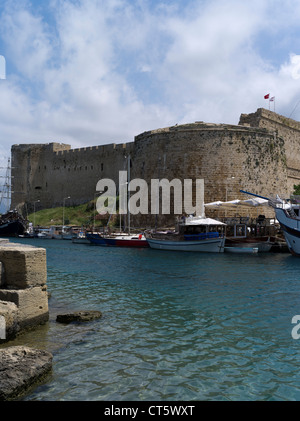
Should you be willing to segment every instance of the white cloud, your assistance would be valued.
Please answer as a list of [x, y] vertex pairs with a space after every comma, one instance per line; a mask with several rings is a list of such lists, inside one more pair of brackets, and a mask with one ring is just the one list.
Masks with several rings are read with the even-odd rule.
[[[299, 38], [297, 27], [300, 15], [296, 0], [280, 3], [269, 0], [238, 1], [234, 0], [187, 1], [179, 3], [114, 0], [106, 1], [102, 0], [68, 1], [53, 0], [46, 6], [39, 5], [35, 10], [27, 1], [7, 2], [1, 17], [3, 23], [0, 35], [2, 39], [8, 69], [6, 81], [0, 79], [0, 142], [2, 148], [8, 150], [13, 143], [62, 141], [75, 147], [113, 142], [132, 141], [134, 136], [144, 131], [177, 123], [199, 120], [237, 124], [241, 112], [254, 112], [258, 107], [269, 106], [262, 96], [270, 91], [275, 96], [278, 112], [287, 113], [293, 108], [299, 94], [298, 65], [295, 61], [300, 52], [295, 50], [297, 43], [291, 41]], [[274, 43], [280, 47], [280, 56], [274, 47]], [[278, 19], [284, 13], [285, 19]]]
[[7, 48], [10, 52], [10, 58], [20, 73], [28, 78], [39, 77], [46, 69], [47, 63], [52, 54], [52, 49], [51, 42], [45, 30], [45, 24], [40, 17], [33, 16], [28, 10], [17, 8], [15, 4], [9, 10], [9, 12], [3, 14], [1, 21], [1, 30], [2, 36], [5, 40]]

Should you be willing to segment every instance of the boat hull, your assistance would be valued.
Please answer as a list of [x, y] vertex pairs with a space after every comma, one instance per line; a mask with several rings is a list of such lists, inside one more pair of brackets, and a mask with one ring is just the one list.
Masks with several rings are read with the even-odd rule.
[[79, 244], [90, 244], [90, 241], [86, 238], [72, 238], [72, 243]]
[[86, 233], [86, 237], [91, 244], [102, 246], [106, 246], [107, 245], [102, 236], [98, 234]]
[[107, 245], [109, 246], [126, 247], [143, 248], [147, 248], [150, 246], [145, 238], [139, 239], [126, 238], [121, 238], [115, 237], [117, 238], [106, 238], [104, 239]]
[[146, 238], [151, 248], [156, 249], [162, 250], [179, 251], [185, 251], [210, 252], [219, 253], [224, 252], [224, 248], [225, 238], [217, 238], [207, 239], [196, 241], [171, 241], [160, 239]]
[[230, 246], [226, 247], [225, 245], [224, 251], [227, 253], [236, 253], [251, 254], [255, 254], [259, 251], [257, 247], [246, 247]]
[[280, 224], [282, 230], [289, 250], [293, 255], [300, 256], [300, 220], [289, 217], [284, 209], [280, 208], [275, 208], [276, 216], [277, 219]]
[[269, 252], [274, 244], [271, 242], [269, 237], [263, 237], [261, 238], [257, 237], [259, 238], [248, 238], [242, 239], [230, 238], [226, 238], [225, 245], [225, 247], [229, 247], [246, 248], [257, 248], [259, 253], [260, 252]]
[[25, 228], [23, 224], [19, 221], [9, 221], [5, 223], [4, 222], [1, 226], [0, 224], [0, 237], [16, 237], [24, 234], [25, 230]]

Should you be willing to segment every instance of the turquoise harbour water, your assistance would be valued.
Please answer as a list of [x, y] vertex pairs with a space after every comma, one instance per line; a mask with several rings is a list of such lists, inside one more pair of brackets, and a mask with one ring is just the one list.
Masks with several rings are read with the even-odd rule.
[[[171, 252], [145, 249], [110, 248], [71, 243], [65, 240], [20, 240], [16, 241], [46, 248], [47, 255], [50, 322], [14, 341], [9, 345], [21, 344], [49, 350], [53, 355], [53, 373], [46, 383], [33, 390], [24, 400], [57, 401], [61, 400], [100, 401], [155, 401], [300, 400], [300, 340], [292, 339], [292, 316], [300, 314], [300, 260], [288, 254], [239, 255]], [[56, 315], [67, 310], [100, 310], [104, 314], [101, 319], [89, 323], [64, 325], [55, 322]]]

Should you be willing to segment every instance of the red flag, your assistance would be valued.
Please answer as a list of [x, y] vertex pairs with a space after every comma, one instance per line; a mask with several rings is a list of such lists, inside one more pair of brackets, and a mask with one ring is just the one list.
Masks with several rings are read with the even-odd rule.
[[268, 94], [264, 96], [264, 99], [268, 99], [270, 94]]

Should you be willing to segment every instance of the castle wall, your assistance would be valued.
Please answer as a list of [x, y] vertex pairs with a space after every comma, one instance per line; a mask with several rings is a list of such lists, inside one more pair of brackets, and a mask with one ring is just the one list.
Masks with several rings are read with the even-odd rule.
[[[205, 203], [221, 200], [221, 201], [247, 198], [239, 189], [262, 195], [274, 195], [286, 187], [287, 178], [284, 141], [277, 135], [264, 129], [256, 129], [249, 127], [195, 123], [189, 125], [175, 126], [170, 128], [143, 133], [135, 138], [135, 148], [133, 176], [140, 176], [150, 183], [151, 178], [186, 179], [204, 179]], [[154, 215], [147, 217], [141, 216], [137, 218], [140, 224], [146, 223], [153, 226], [155, 219]], [[240, 209], [236, 212], [241, 216], [249, 214], [249, 209]], [[160, 222], [167, 225], [171, 218], [162, 216]], [[273, 218], [273, 210], [264, 209], [264, 213]], [[254, 212], [256, 217], [257, 210], [255, 208]]]
[[[103, 178], [113, 179], [118, 187], [119, 170], [127, 170], [127, 156], [131, 157], [130, 179], [140, 178], [145, 180], [149, 187], [149, 204], [151, 199], [150, 188], [152, 179], [191, 179], [204, 179], [205, 202], [232, 200], [237, 198], [246, 199], [240, 189], [268, 197], [278, 194], [288, 196], [293, 189], [293, 184], [298, 184], [300, 179], [299, 162], [300, 143], [298, 139], [300, 128], [300, 123], [285, 118], [265, 109], [260, 109], [255, 113], [246, 115], [242, 113], [239, 125], [213, 124], [198, 122], [149, 131], [136, 136], [133, 142], [122, 144], [114, 144], [76, 149], [71, 149], [70, 145], [55, 143], [35, 145], [16, 145], [12, 147], [13, 186], [12, 207], [25, 203], [29, 211], [58, 206], [62, 206], [64, 199], [70, 196], [65, 202], [66, 206], [87, 202], [95, 197], [97, 182]], [[173, 215], [159, 215], [131, 215], [131, 226], [139, 226], [170, 225], [175, 220]], [[264, 209], [266, 216], [274, 217], [272, 209]], [[236, 212], [242, 216], [250, 212], [240, 209]], [[257, 214], [256, 208], [253, 212]]]
[[69, 145], [52, 143], [44, 145], [13, 145], [12, 150], [12, 190], [16, 193], [12, 193], [12, 207], [26, 203], [28, 212], [32, 211], [35, 203], [35, 210], [54, 207], [62, 205], [64, 200], [70, 195], [70, 199], [65, 200], [65, 206], [76, 205], [87, 202], [95, 197], [97, 181], [102, 178], [111, 178], [117, 183], [119, 170], [123, 169], [127, 164], [126, 157], [132, 149], [132, 144], [114, 144], [76, 149], [71, 149]]
[[275, 113], [269, 110], [267, 110], [262, 108], [251, 114], [242, 114], [240, 120], [240, 124], [248, 124], [254, 127], [266, 128], [267, 130], [272, 131], [284, 139], [285, 143], [286, 164], [287, 170], [287, 186], [286, 191], [287, 197], [294, 189], [294, 184], [300, 184], [300, 123], [294, 120]]

